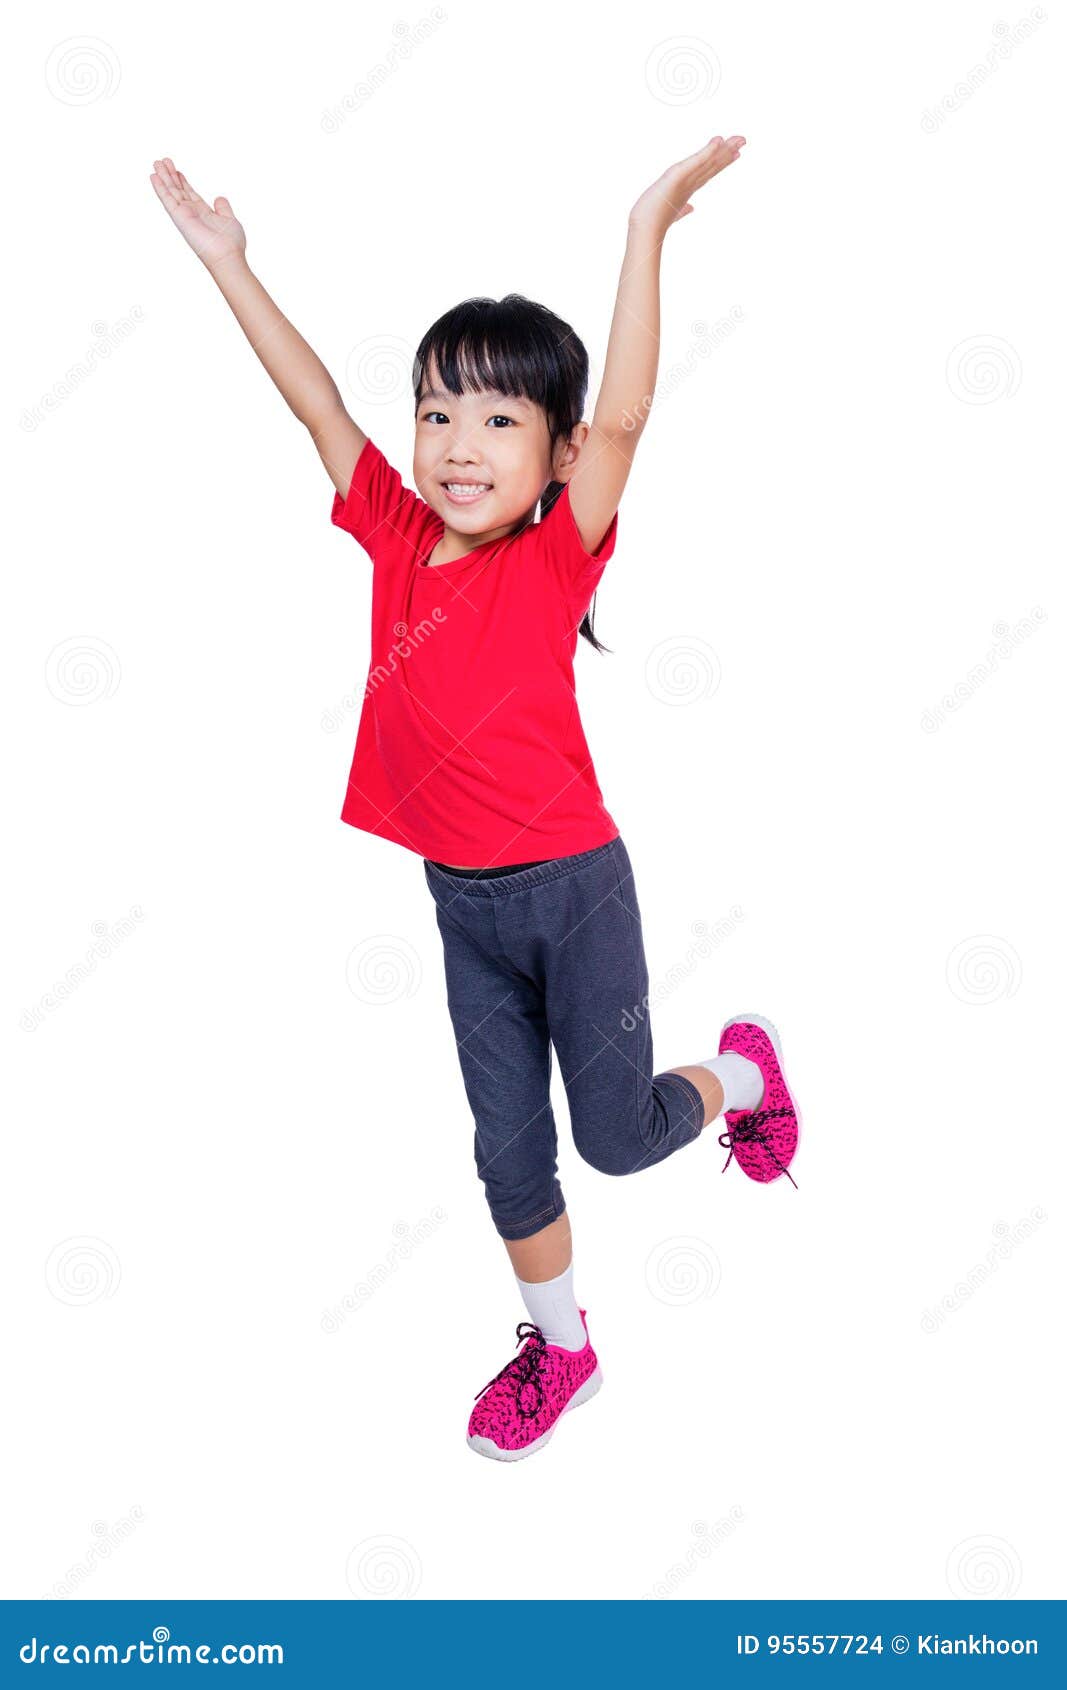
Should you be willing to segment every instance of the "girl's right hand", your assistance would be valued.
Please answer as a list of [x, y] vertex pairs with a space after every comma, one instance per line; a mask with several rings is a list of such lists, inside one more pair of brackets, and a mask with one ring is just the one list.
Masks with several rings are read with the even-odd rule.
[[222, 197], [216, 198], [213, 208], [197, 194], [170, 158], [155, 161], [155, 169], [150, 179], [160, 200], [187, 242], [209, 269], [214, 270], [222, 261], [243, 255], [246, 243], [245, 231], [234, 215], [228, 200]]

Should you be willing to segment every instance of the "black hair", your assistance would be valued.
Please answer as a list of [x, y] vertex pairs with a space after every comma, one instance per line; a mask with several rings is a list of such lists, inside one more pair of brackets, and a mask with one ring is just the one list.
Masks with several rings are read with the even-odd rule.
[[[427, 330], [416, 351], [413, 368], [413, 384], [417, 407], [423, 380], [433, 362], [446, 390], [452, 394], [489, 389], [528, 399], [545, 411], [552, 450], [560, 439], [568, 439], [583, 416], [590, 367], [586, 349], [572, 328], [551, 310], [514, 292], [498, 301], [488, 297], [467, 298], [446, 312]], [[542, 520], [563, 491], [563, 483], [552, 480], [541, 494], [540, 504]], [[578, 630], [599, 651], [610, 651], [594, 636], [591, 605]]]

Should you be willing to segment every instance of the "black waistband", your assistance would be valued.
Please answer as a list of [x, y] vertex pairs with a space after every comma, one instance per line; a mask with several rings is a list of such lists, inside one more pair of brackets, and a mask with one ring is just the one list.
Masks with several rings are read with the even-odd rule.
[[446, 873], [456, 876], [474, 878], [488, 878], [506, 875], [534, 866], [539, 866], [541, 862], [549, 861], [553, 859], [543, 859], [530, 862], [494, 868], [470, 869], [451, 867], [430, 858], [434, 866]]

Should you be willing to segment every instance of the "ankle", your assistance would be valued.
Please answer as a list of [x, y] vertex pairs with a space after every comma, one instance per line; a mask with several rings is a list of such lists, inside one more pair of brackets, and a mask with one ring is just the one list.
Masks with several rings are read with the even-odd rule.
[[525, 1281], [516, 1275], [519, 1290], [531, 1321], [541, 1329], [547, 1342], [572, 1350], [584, 1349], [587, 1339], [587, 1335], [575, 1297], [573, 1287], [573, 1261], [562, 1272], [548, 1281]]
[[765, 1087], [764, 1076], [758, 1064], [734, 1051], [726, 1051], [698, 1065], [714, 1075], [719, 1082], [722, 1094], [721, 1112], [758, 1109], [763, 1098]]

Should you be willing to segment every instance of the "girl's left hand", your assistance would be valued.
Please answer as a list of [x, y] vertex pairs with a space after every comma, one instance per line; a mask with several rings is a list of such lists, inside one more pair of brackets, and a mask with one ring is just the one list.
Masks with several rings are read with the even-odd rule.
[[726, 139], [717, 135], [703, 148], [667, 169], [657, 181], [639, 197], [630, 211], [630, 226], [650, 227], [660, 236], [674, 223], [694, 210], [689, 198], [709, 180], [735, 161], [746, 142], [743, 136], [736, 135]]

